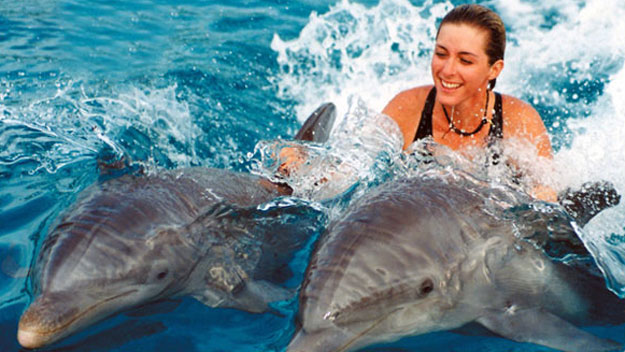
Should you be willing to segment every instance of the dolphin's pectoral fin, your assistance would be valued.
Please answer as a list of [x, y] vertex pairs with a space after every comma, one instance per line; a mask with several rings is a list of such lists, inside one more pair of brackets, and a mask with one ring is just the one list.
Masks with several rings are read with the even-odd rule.
[[202, 291], [194, 294], [193, 297], [205, 304], [211, 307], [224, 307], [235, 308], [254, 313], [263, 313], [273, 310], [269, 307], [269, 303], [293, 298], [295, 293], [287, 289], [277, 286], [265, 281], [252, 280], [247, 277], [246, 273], [242, 272], [237, 266], [231, 267], [214, 267], [210, 270], [206, 288]]
[[193, 297], [206, 305], [211, 307], [234, 308], [246, 311], [252, 313], [261, 313], [270, 312], [281, 315], [269, 306], [269, 303], [294, 298], [295, 292], [274, 285], [265, 281], [252, 281], [242, 283], [242, 285], [238, 287], [236, 291], [227, 296], [216, 292], [214, 289], [209, 287], [205, 290], [194, 294]]
[[245, 287], [234, 295], [235, 305], [232, 307], [255, 313], [259, 313], [270, 312], [280, 314], [268, 306], [270, 302], [274, 302], [292, 299], [295, 295], [295, 292], [278, 286], [265, 281], [250, 281], [246, 283]]
[[514, 312], [506, 311], [497, 311], [480, 317], [477, 321], [493, 332], [503, 337], [519, 342], [528, 342], [566, 351], [577, 351], [581, 352], [596, 351], [610, 351], [617, 350], [622, 347], [619, 343], [610, 340], [597, 337], [578, 328], [566, 321], [546, 311], [539, 309], [520, 309]]

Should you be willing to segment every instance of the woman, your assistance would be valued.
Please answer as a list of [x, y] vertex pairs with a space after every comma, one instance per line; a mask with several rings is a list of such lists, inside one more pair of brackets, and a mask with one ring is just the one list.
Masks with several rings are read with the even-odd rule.
[[[461, 151], [476, 147], [485, 148], [499, 139], [508, 140], [515, 139], [535, 145], [537, 156], [552, 158], [552, 149], [546, 129], [538, 113], [528, 104], [516, 98], [492, 92], [496, 81], [504, 66], [504, 55], [506, 40], [504, 23], [497, 14], [481, 5], [459, 5], [446, 15], [439, 26], [431, 66], [434, 85], [417, 87], [400, 93], [391, 100], [383, 111], [397, 122], [404, 136], [404, 149], [419, 139], [430, 137], [436, 142]], [[557, 201], [556, 193], [548, 187], [537, 183], [532, 186], [532, 193], [535, 197], [548, 201]]]

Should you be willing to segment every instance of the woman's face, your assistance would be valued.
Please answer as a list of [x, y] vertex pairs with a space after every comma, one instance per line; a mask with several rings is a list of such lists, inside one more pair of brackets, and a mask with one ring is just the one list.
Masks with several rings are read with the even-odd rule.
[[431, 64], [431, 68], [434, 84], [437, 90], [437, 100], [446, 106], [457, 106], [463, 103], [471, 103], [471, 98], [482, 101], [484, 94], [478, 94], [486, 89], [489, 80], [496, 78], [503, 67], [503, 61], [499, 60], [491, 66], [486, 51], [488, 34], [485, 30], [465, 24], [457, 24], [447, 23], [440, 28]]

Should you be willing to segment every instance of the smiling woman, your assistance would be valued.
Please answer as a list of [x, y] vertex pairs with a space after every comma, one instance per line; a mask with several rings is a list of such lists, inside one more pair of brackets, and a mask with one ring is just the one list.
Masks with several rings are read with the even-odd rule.
[[[480, 5], [462, 5], [455, 8], [444, 17], [438, 29], [431, 69], [434, 85], [421, 86], [401, 92], [387, 104], [383, 111], [397, 122], [404, 136], [404, 149], [408, 148], [413, 142], [431, 136], [435, 142], [463, 152], [477, 148], [488, 148], [500, 140], [516, 140], [535, 148], [536, 156], [551, 159], [552, 150], [545, 126], [536, 110], [528, 104], [514, 97], [493, 92], [496, 81], [504, 66], [505, 28], [501, 19], [496, 13]], [[535, 197], [550, 201], [556, 201], [555, 191], [531, 179], [530, 186]], [[498, 162], [499, 156], [496, 152], [492, 157], [493, 163]], [[531, 174], [531, 170], [514, 170], [523, 174]]]

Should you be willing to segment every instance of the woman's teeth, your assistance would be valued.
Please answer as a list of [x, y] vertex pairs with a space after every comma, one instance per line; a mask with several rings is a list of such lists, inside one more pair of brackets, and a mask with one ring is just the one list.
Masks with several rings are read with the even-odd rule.
[[441, 80], [441, 83], [444, 88], [452, 89], [457, 88], [461, 85], [457, 83], [452, 83], [446, 82]]

